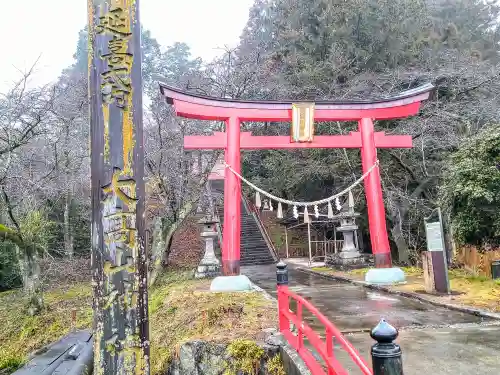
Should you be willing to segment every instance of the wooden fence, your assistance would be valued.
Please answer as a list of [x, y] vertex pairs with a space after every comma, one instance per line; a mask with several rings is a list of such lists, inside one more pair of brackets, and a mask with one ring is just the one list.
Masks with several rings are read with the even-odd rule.
[[481, 250], [475, 247], [469, 246], [471, 247], [464, 247], [457, 249], [457, 254], [456, 260], [461, 264], [468, 270], [478, 275], [483, 276], [490, 278], [492, 277], [491, 272], [491, 262], [495, 260], [500, 260], [500, 248], [498, 248], [486, 251]]

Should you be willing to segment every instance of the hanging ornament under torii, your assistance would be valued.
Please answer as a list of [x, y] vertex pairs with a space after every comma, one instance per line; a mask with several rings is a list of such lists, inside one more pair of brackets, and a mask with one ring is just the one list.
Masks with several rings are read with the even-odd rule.
[[282, 204], [280, 201], [278, 204], [277, 214], [277, 218], [279, 219], [283, 219], [283, 213]]
[[340, 201], [339, 197], [336, 197], [335, 200], [336, 207], [337, 211], [341, 211], [342, 207], [341, 203], [340, 205]]
[[256, 195], [255, 202], [255, 206], [259, 209], [261, 208], [262, 204], [260, 194], [257, 190]]
[[310, 219], [307, 206], [305, 206], [303, 214], [304, 216], [304, 223], [310, 223]]

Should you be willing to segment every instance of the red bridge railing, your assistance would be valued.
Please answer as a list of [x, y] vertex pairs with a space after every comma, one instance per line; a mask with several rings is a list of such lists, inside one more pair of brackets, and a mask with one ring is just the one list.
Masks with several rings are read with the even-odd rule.
[[[280, 262], [277, 267], [277, 286], [279, 321], [279, 329], [290, 345], [294, 348], [310, 370], [313, 375], [345, 375], [349, 374], [335, 357], [334, 344], [338, 343], [349, 355], [351, 359], [364, 375], [395, 374], [403, 374], [400, 347], [393, 342], [397, 336], [397, 330], [383, 320], [371, 332], [371, 337], [378, 341], [372, 348], [373, 370], [353, 346], [331, 322], [313, 305], [304, 298], [289, 290], [288, 285], [288, 272], [286, 264]], [[303, 318], [304, 308], [313, 314], [324, 327], [325, 340], [305, 322]], [[324, 365], [312, 355], [311, 351], [303, 344], [306, 337], [310, 345], [323, 359]], [[296, 302], [296, 313], [292, 312], [290, 308], [290, 298]], [[292, 333], [291, 324], [295, 327], [297, 334]], [[391, 372], [384, 372], [391, 368]]]

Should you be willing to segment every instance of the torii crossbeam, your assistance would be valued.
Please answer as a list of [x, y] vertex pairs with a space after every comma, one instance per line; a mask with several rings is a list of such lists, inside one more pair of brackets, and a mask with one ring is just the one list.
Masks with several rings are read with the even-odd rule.
[[[185, 149], [225, 149], [225, 162], [237, 172], [241, 172], [241, 150], [252, 149], [335, 148], [360, 148], [363, 174], [374, 165], [377, 159], [377, 148], [412, 148], [412, 137], [405, 135], [386, 135], [382, 132], [375, 132], [373, 121], [408, 117], [417, 114], [422, 101], [428, 99], [433, 87], [430, 83], [386, 99], [371, 101], [318, 101], [314, 103], [295, 103], [291, 101], [241, 101], [208, 97], [184, 92], [160, 83], [160, 90], [169, 104], [173, 104], [176, 114], [183, 117], [204, 120], [215, 120], [226, 121], [226, 133], [217, 132], [210, 136], [186, 136], [184, 142]], [[241, 182], [233, 173], [226, 173], [224, 189], [223, 266], [224, 275], [238, 275], [240, 271], [240, 242], [241, 214], [240, 210]], [[384, 207], [379, 170], [377, 166], [364, 180], [369, 220], [369, 227], [372, 249], [377, 269], [392, 267], [390, 248], [387, 233]], [[293, 127], [291, 136], [254, 136], [247, 132], [240, 132], [241, 121], [292, 121]], [[358, 131], [348, 135], [314, 136], [314, 121], [358, 121]]]

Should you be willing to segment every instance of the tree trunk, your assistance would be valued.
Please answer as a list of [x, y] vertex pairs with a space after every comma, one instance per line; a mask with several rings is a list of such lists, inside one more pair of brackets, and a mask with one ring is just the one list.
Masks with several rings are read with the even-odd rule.
[[397, 223], [391, 230], [391, 234], [394, 241], [396, 245], [398, 252], [398, 259], [399, 263], [405, 263], [409, 265], [410, 261], [409, 256], [409, 250], [403, 235], [400, 227]]
[[158, 231], [156, 227], [153, 235], [152, 256], [152, 269], [149, 278], [149, 282], [151, 286], [155, 283], [158, 276], [163, 268], [167, 263], [173, 236], [179, 227], [181, 222], [178, 221], [174, 223], [167, 228], [163, 228], [163, 225], [161, 223], [161, 218], [156, 220], [160, 222]]
[[65, 253], [68, 258], [73, 258], [74, 252], [74, 248], [73, 237], [71, 232], [70, 219], [70, 211], [72, 198], [70, 192], [68, 191], [65, 198], [64, 221], [64, 241]]
[[18, 255], [19, 265], [22, 276], [24, 292], [28, 302], [27, 305], [28, 312], [30, 316], [37, 315], [43, 308], [43, 299], [42, 288], [40, 278], [40, 267], [37, 254], [35, 250], [29, 250], [27, 247], [22, 250], [16, 244], [16, 251]]
[[446, 252], [448, 265], [451, 265], [454, 261], [456, 257], [456, 244], [453, 235], [453, 227], [452, 229], [450, 214], [445, 212], [442, 216], [444, 236], [446, 248]]
[[164, 227], [163, 220], [157, 219], [153, 235], [152, 256], [152, 260], [151, 258], [152, 265], [149, 277], [149, 286], [153, 285], [165, 264], [167, 264], [169, 253], [170, 255], [170, 249], [173, 236], [184, 220], [191, 212], [197, 201], [189, 201], [184, 204], [177, 217], [177, 220], [171, 223], [168, 228]]

